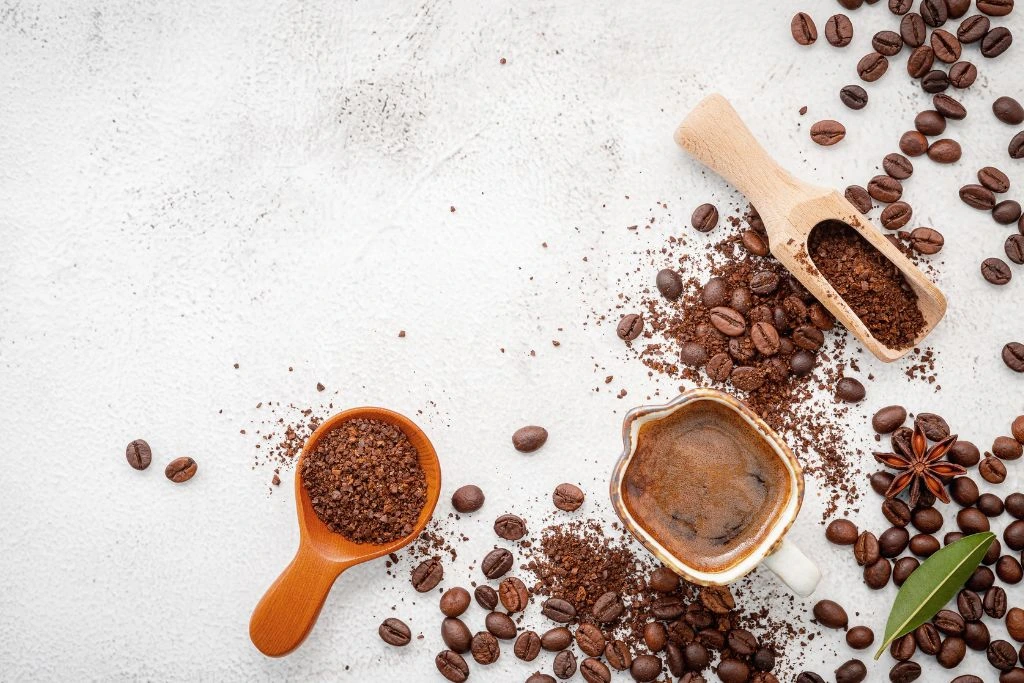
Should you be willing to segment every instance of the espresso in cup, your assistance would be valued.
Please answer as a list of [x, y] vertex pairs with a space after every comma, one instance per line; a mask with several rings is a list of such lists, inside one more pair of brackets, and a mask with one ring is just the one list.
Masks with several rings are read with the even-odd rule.
[[671, 554], [684, 560], [692, 568], [713, 574], [731, 568], [755, 550], [783, 517], [793, 491], [793, 478], [785, 463], [762, 434], [732, 408], [715, 401], [696, 401], [684, 404], [665, 418], [643, 424], [639, 429], [635, 451], [622, 477], [622, 501], [634, 520]]

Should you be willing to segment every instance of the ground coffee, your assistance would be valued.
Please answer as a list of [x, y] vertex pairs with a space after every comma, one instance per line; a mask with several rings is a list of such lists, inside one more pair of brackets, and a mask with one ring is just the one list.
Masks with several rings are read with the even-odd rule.
[[302, 482], [307, 491], [316, 514], [330, 529], [357, 543], [384, 544], [410, 534], [426, 501], [426, 480], [415, 448], [401, 429], [383, 421], [359, 419], [348, 421], [323, 436], [314, 450], [304, 458], [301, 469]]

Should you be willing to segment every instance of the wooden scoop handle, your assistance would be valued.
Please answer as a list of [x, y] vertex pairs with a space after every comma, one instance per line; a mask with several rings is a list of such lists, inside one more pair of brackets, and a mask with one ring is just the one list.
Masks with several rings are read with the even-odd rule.
[[742, 192], [759, 211], [789, 205], [801, 198], [809, 186], [796, 179], [774, 161], [757, 141], [729, 102], [719, 94], [711, 94], [695, 106], [677, 130], [674, 137], [677, 143], [693, 156]]
[[249, 629], [252, 642], [265, 655], [275, 657], [287, 655], [300, 645], [314, 626], [328, 593], [336, 579], [348, 565], [327, 560], [303, 543], [299, 548], [293, 560], [266, 592], [252, 613]]

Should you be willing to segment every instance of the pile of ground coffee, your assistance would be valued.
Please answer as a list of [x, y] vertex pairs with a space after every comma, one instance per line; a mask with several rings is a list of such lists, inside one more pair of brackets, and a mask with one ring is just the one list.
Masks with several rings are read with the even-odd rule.
[[817, 226], [811, 234], [808, 246], [811, 260], [828, 281], [877, 339], [891, 348], [904, 349], [912, 345], [925, 327], [925, 322], [917, 304], [917, 296], [896, 266], [857, 232], [844, 223], [837, 221], [828, 221]]
[[426, 480], [415, 448], [401, 429], [384, 421], [359, 419], [345, 422], [322, 437], [314, 450], [307, 455], [301, 466], [302, 482], [307, 491], [316, 515], [332, 530], [357, 543], [388, 543], [411, 533], [426, 500]]

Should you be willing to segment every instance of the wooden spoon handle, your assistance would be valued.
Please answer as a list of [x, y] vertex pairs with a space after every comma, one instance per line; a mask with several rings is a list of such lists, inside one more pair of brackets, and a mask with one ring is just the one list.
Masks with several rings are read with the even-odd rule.
[[326, 560], [302, 543], [293, 560], [266, 592], [252, 613], [249, 629], [252, 642], [265, 655], [275, 657], [287, 655], [300, 645], [314, 626], [327, 595], [336, 579], [347, 566]]
[[739, 189], [762, 215], [769, 210], [784, 210], [797, 199], [796, 193], [803, 191], [807, 186], [793, 177], [773, 160], [756, 140], [729, 102], [720, 94], [712, 94], [698, 103], [678, 128], [674, 136], [677, 143], [698, 160]]

